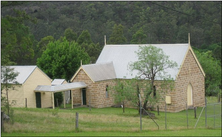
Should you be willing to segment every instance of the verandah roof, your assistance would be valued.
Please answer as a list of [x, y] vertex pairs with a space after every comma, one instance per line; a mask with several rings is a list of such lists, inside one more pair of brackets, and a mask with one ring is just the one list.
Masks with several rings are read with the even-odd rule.
[[70, 83], [59, 85], [52, 86], [48, 85], [39, 85], [35, 88], [34, 92], [58, 92], [67, 91], [73, 89], [78, 89], [87, 87], [87, 85], [83, 82], [73, 82], [75, 83]]

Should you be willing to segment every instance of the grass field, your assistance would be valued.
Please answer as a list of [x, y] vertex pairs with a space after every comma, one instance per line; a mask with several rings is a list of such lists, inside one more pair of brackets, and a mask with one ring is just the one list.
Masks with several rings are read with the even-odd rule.
[[[62, 109], [42, 109], [20, 108], [14, 108], [14, 124], [5, 123], [5, 133], [2, 133], [2, 136], [125, 136], [123, 135], [130, 136], [221, 136], [221, 128], [214, 128], [214, 125], [219, 126], [221, 125], [221, 116], [216, 118], [214, 123], [214, 117], [209, 117], [207, 120], [208, 127], [205, 127], [205, 110], [203, 113], [198, 123], [196, 128], [194, 129], [197, 119], [194, 118], [194, 110], [188, 110], [188, 126], [187, 123], [187, 118], [186, 111], [182, 111], [177, 113], [167, 113], [167, 131], [165, 128], [165, 113], [161, 111], [159, 116], [154, 110], [156, 116], [155, 120], [159, 126], [159, 130], [155, 123], [147, 116], [143, 116], [142, 121], [142, 132], [140, 132], [140, 120], [137, 109], [126, 108], [125, 113], [122, 113], [122, 108], [104, 108], [98, 109], [92, 108], [91, 111], [87, 108]], [[75, 130], [75, 114], [77, 111], [79, 114], [79, 130]], [[221, 113], [221, 105], [217, 105], [215, 109], [216, 113]], [[197, 108], [197, 117], [198, 117], [202, 109], [203, 108]], [[214, 107], [213, 109], [209, 107], [208, 109], [208, 113], [214, 111]], [[208, 98], [209, 102], [214, 102], [214, 98]]]

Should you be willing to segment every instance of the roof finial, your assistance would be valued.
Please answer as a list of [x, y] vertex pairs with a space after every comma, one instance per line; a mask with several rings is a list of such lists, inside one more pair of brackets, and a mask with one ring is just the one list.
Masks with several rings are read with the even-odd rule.
[[106, 35], [104, 35], [104, 44], [106, 47]]
[[188, 33], [188, 43], [190, 46], [190, 33]]
[[81, 61], [81, 67], [82, 65], [82, 59]]

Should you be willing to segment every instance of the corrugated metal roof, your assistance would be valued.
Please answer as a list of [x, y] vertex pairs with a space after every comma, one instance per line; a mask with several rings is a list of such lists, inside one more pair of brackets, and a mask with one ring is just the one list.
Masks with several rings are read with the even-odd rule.
[[63, 84], [64, 81], [65, 83], [65, 79], [54, 79], [51, 83], [51, 85], [59, 85]]
[[65, 91], [69, 90], [74, 89], [84, 88], [88, 86], [83, 82], [73, 82], [75, 83], [70, 83], [59, 85], [52, 86], [46, 85], [38, 85], [35, 89], [34, 91], [37, 92], [58, 92]]
[[134, 62], [138, 60], [138, 58], [135, 52], [136, 51], [138, 51], [140, 45], [141, 46], [147, 46], [151, 45], [162, 49], [165, 54], [169, 56], [169, 59], [174, 61], [176, 62], [178, 66], [177, 68], [169, 69], [165, 70], [169, 75], [170, 73], [171, 77], [175, 79], [178, 73], [180, 66], [181, 65], [182, 65], [183, 60], [189, 47], [189, 44], [139, 44], [133, 44], [129, 45], [105, 45], [96, 63], [96, 64], [99, 63], [111, 62], [112, 61], [113, 63], [117, 79], [118, 78], [123, 78], [130, 79], [135, 77], [138, 73], [139, 72], [135, 71], [131, 72], [128, 68], [129, 61], [130, 62]]
[[[19, 84], [23, 84], [32, 73], [37, 67], [38, 66], [8, 66], [6, 67], [14, 68], [14, 72], [19, 72], [19, 75], [16, 77], [15, 82], [16, 80]], [[2, 84], [2, 81], [1, 82]], [[12, 82], [11, 83], [12, 85]]]
[[89, 77], [94, 81], [99, 81], [111, 79], [115, 79], [116, 78], [116, 74], [114, 69], [113, 64], [112, 62], [107, 62], [105, 63], [101, 63], [86, 65], [82, 65], [82, 67]]

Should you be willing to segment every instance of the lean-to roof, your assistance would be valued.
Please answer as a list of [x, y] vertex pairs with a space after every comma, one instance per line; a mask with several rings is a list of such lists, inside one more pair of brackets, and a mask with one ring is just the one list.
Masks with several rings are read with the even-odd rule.
[[37, 92], [58, 92], [70, 90], [75, 89], [84, 88], [88, 86], [83, 82], [75, 82], [73, 83], [67, 83], [65, 84], [52, 86], [48, 85], [38, 85], [35, 89], [34, 91]]

